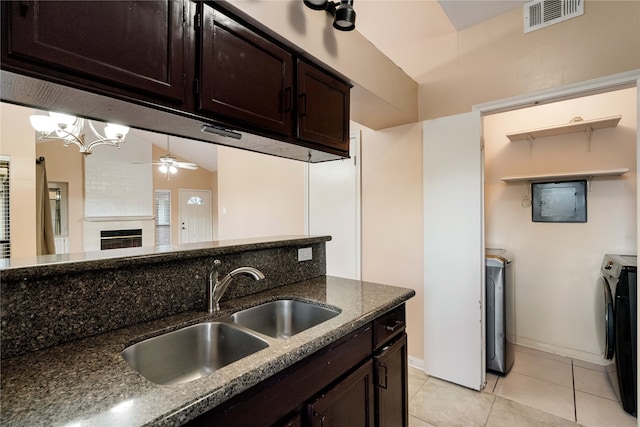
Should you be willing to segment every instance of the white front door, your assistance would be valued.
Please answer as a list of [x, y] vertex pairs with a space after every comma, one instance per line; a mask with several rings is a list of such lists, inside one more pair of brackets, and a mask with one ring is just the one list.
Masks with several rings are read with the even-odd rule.
[[425, 121], [423, 126], [424, 234], [425, 249], [424, 254], [424, 367], [427, 374], [480, 391], [485, 382], [484, 281], [483, 154], [480, 141], [481, 129], [481, 117], [479, 111]]
[[179, 208], [180, 243], [192, 243], [212, 240], [212, 221], [211, 190], [197, 190], [179, 189], [179, 196], [180, 203]]
[[328, 275], [359, 280], [361, 271], [360, 260], [360, 132], [355, 132], [351, 135], [350, 146], [350, 159], [308, 164], [308, 232], [312, 235], [332, 235], [332, 240], [326, 243], [326, 269]]

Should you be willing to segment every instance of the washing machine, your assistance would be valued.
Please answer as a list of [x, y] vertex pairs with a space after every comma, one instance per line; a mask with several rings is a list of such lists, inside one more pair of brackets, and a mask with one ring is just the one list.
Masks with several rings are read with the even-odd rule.
[[486, 369], [504, 376], [508, 373], [514, 362], [515, 325], [515, 292], [514, 255], [505, 249], [495, 249], [487, 248], [485, 252], [486, 282]]
[[602, 353], [605, 358], [614, 362], [608, 367], [609, 379], [625, 411], [637, 417], [637, 322], [637, 256], [606, 254], [603, 259], [601, 267], [601, 276], [598, 281], [604, 309], [604, 317], [599, 331]]

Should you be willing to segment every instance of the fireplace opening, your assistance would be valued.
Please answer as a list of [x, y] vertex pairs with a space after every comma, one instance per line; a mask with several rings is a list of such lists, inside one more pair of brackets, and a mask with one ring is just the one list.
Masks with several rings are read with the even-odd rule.
[[100, 232], [100, 242], [101, 250], [124, 248], [141, 247], [142, 245], [142, 229], [129, 229], [127, 230], [104, 230]]

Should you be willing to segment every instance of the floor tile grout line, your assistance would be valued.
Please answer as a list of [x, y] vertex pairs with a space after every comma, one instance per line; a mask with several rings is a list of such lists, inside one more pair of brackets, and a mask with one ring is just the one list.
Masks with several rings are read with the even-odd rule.
[[[533, 374], [516, 371], [512, 371], [519, 375], [525, 376], [529, 378], [532, 378], [539, 381], [562, 387], [571, 389], [574, 386], [570, 385], [563, 384], [556, 382], [552, 381], [548, 379], [540, 378], [540, 377]], [[572, 369], [572, 384], [573, 382], [573, 367]]]
[[574, 364], [572, 359], [571, 361], [571, 367], [573, 391], [573, 395], [574, 413], [574, 420], [577, 424], [577, 409], [576, 396], [575, 381]]

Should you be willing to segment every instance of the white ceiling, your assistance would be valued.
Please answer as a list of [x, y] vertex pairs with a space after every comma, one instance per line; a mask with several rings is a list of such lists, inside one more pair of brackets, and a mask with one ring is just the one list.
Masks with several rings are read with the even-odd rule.
[[[356, 29], [417, 82], [425, 70], [425, 55], [434, 54], [441, 40], [452, 35], [461, 30], [520, 6], [526, 1], [524, 0], [354, 0], [354, 7], [357, 15]], [[173, 154], [208, 170], [213, 171], [217, 170], [217, 150], [215, 145], [171, 136], [171, 150]], [[145, 132], [137, 136], [165, 149], [167, 148], [166, 136]]]

